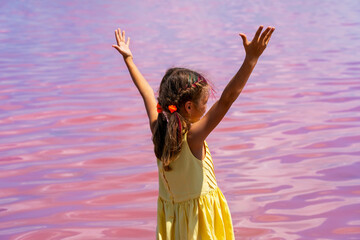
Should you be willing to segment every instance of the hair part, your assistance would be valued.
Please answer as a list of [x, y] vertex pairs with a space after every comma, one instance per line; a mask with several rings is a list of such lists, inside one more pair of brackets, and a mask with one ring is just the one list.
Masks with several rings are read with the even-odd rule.
[[[162, 162], [165, 171], [169, 171], [170, 169], [169, 165], [180, 151], [182, 146], [184, 134], [189, 131], [191, 125], [188, 119], [181, 115], [179, 111], [185, 104], [188, 101], [193, 101], [196, 105], [204, 92], [209, 90], [209, 85], [207, 80], [200, 74], [194, 71], [184, 68], [169, 68], [166, 72], [161, 82], [159, 90], [158, 102], [162, 109], [158, 116], [154, 129], [153, 139], [155, 156]], [[178, 111], [171, 113], [168, 108], [171, 105], [175, 105]]]

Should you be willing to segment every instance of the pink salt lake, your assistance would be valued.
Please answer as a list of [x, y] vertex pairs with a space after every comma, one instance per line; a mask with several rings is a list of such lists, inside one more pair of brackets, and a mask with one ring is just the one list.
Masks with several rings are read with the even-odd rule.
[[217, 91], [213, 103], [229, 80], [238, 69], [244, 57], [239, 31], [252, 37], [259, 24], [276, 26], [275, 33], [243, 92], [223, 121], [207, 140], [213, 156], [218, 183], [227, 199], [232, 215], [236, 239], [304, 239], [360, 239], [360, 58], [358, 52], [360, 48], [360, 5], [358, 1], [283, 1], [164, 1], [31, 1], [0, 1], [0, 239], [22, 240], [29, 239], [154, 239], [156, 223], [157, 171], [148, 125], [142, 101], [132, 83], [120, 56], [111, 46], [114, 42], [114, 28], [123, 27], [131, 38], [131, 47], [137, 64], [152, 86], [157, 89], [161, 78], [167, 68], [174, 66], [189, 67], [204, 73], [213, 83]]

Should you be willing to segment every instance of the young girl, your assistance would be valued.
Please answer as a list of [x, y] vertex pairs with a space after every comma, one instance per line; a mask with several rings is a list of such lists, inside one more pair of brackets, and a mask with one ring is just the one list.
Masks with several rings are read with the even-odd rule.
[[233, 227], [230, 212], [225, 198], [217, 185], [211, 155], [205, 140], [212, 130], [217, 126], [241, 92], [245, 85], [260, 56], [265, 49], [275, 28], [269, 26], [262, 32], [263, 26], [260, 26], [250, 43], [244, 33], [239, 34], [242, 38], [246, 56], [241, 67], [225, 88], [220, 98], [203, 117], [209, 95], [209, 85], [206, 79], [199, 73], [183, 68], [171, 68], [165, 74], [160, 84], [158, 102], [156, 101], [153, 90], [133, 62], [133, 57], [129, 47], [130, 38], [125, 41], [125, 32], [117, 29], [115, 34], [117, 45], [112, 45], [123, 57], [130, 74], [144, 101], [153, 137], [154, 149], [157, 161], [159, 176], [159, 190], [157, 220], [157, 239], [234, 239]]

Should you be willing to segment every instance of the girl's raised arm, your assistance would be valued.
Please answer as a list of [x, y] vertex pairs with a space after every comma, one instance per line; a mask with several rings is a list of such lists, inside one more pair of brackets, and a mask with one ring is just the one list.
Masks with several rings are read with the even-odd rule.
[[143, 99], [146, 109], [149, 120], [150, 126], [151, 131], [153, 132], [154, 125], [157, 119], [156, 101], [154, 91], [138, 69], [133, 61], [133, 57], [129, 47], [130, 37], [125, 44], [125, 31], [121, 32], [120, 28], [115, 31], [115, 37], [118, 45], [111, 45], [116, 49], [117, 49], [122, 56], [130, 74], [133, 81], [135, 85], [139, 91]]
[[251, 42], [248, 41], [246, 35], [242, 33], [240, 35], [242, 38], [246, 56], [244, 61], [241, 67], [225, 88], [220, 98], [211, 108], [202, 119], [192, 125], [189, 133], [188, 140], [192, 148], [197, 149], [201, 149], [203, 146], [203, 142], [210, 133], [219, 123], [223, 118], [244, 87], [260, 56], [265, 49], [275, 28], [269, 27], [261, 34], [263, 26], [260, 26]]

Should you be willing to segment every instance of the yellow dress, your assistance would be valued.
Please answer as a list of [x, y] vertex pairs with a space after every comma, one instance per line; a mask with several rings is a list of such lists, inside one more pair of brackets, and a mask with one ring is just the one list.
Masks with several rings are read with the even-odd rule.
[[217, 185], [214, 173], [213, 162], [206, 141], [204, 142], [206, 150], [206, 155], [203, 161], [196, 158], [192, 153], [187, 142], [187, 134], [185, 134], [181, 151], [174, 161], [170, 165], [171, 171], [164, 171], [161, 160], [157, 160], [159, 175], [159, 195], [157, 205], [157, 239], [162, 240], [166, 239], [170, 240], [177, 239], [181, 240], [200, 239], [204, 240], [211, 239], [234, 239], [233, 227], [230, 212], [225, 198]]

